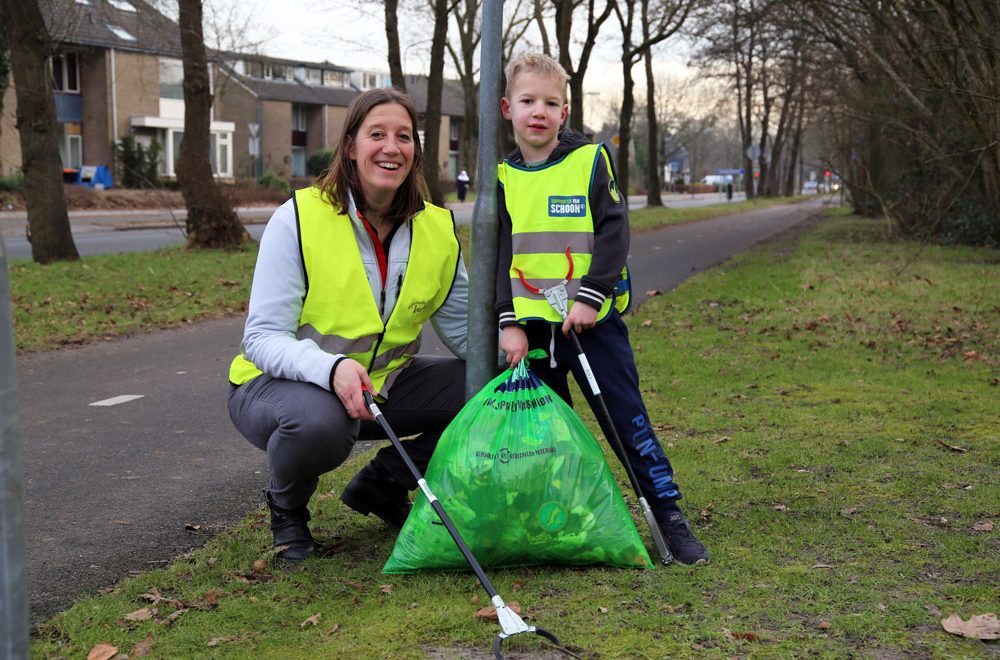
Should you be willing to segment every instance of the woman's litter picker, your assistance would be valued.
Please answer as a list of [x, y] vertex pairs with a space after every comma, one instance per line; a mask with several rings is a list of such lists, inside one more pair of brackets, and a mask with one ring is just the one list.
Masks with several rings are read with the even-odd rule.
[[366, 388], [363, 392], [364, 399], [372, 414], [385, 432], [401, 456], [437, 515], [445, 526], [461, 552], [475, 573], [479, 581], [490, 597], [495, 608], [502, 631], [497, 635], [492, 646], [494, 654], [497, 659], [503, 658], [500, 648], [501, 644], [506, 638], [523, 633], [533, 633], [543, 636], [562, 649], [562, 643], [554, 634], [540, 627], [526, 625], [519, 615], [508, 607], [495, 589], [433, 492], [377, 406], [370, 392]]
[[[624, 466], [663, 564], [668, 565], [673, 561], [673, 557], [638, 482], [633, 469], [626, 458], [622, 441], [614, 425], [596, 380], [575, 330], [570, 328], [570, 335], [578, 355], [579, 360], [599, 409], [612, 446]], [[524, 287], [533, 293], [543, 295], [548, 303], [558, 312], [564, 321], [568, 315], [568, 295], [566, 287], [573, 274], [573, 264], [570, 247], [567, 247], [565, 252], [569, 265], [567, 275], [560, 283], [544, 289], [529, 284], [520, 269], [516, 269]]]

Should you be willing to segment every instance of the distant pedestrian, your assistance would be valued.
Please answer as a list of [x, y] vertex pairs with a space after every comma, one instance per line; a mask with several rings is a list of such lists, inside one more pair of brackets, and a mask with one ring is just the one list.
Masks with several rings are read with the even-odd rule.
[[726, 195], [727, 201], [732, 201], [733, 197], [733, 184], [731, 180], [726, 183]]
[[464, 202], [466, 198], [470, 178], [466, 170], [462, 169], [457, 177], [457, 194], [459, 202]]

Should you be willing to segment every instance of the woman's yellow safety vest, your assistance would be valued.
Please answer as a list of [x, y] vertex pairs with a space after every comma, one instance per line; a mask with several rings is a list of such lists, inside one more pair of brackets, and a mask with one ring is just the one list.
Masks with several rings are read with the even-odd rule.
[[[307, 288], [296, 335], [299, 339], [310, 338], [329, 354], [343, 354], [365, 366], [377, 392], [384, 395], [397, 372], [419, 350], [419, 337], [422, 326], [443, 304], [452, 287], [460, 256], [460, 249], [450, 211], [428, 204], [410, 220], [411, 242], [407, 267], [395, 306], [388, 320], [383, 323], [377, 302], [373, 299], [351, 218], [335, 210], [328, 197], [315, 187], [295, 191], [295, 203], [299, 236]], [[231, 362], [229, 381], [238, 386], [260, 375], [261, 371], [241, 353]]]
[[[569, 265], [565, 250], [570, 249], [574, 272], [566, 287], [570, 306], [580, 286], [580, 279], [589, 272], [594, 244], [594, 225], [589, 202], [590, 187], [603, 145], [593, 144], [577, 148], [558, 161], [538, 168], [523, 168], [506, 161], [498, 167], [499, 180], [504, 189], [506, 207], [512, 222], [512, 258], [510, 274], [514, 311], [518, 321], [538, 319], [560, 324], [563, 320], [540, 293], [534, 293], [522, 284], [517, 268], [521, 270], [530, 286], [542, 289], [559, 284], [567, 276]], [[598, 315], [599, 321], [607, 317], [613, 307], [623, 314], [629, 305], [630, 292], [627, 267], [623, 267], [620, 278], [612, 295], [606, 299]], [[610, 159], [606, 156], [605, 161], [611, 174]]]

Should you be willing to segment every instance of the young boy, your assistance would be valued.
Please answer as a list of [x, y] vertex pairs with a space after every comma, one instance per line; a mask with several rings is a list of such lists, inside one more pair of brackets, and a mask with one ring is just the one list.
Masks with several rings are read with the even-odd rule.
[[[512, 122], [517, 147], [498, 168], [500, 232], [496, 304], [501, 329], [501, 346], [512, 366], [524, 358], [530, 348], [545, 348], [551, 360], [531, 363], [532, 370], [563, 399], [570, 403], [567, 375], [571, 370], [593, 409], [596, 405], [568, 334], [571, 327], [576, 331], [622, 442], [630, 465], [676, 560], [683, 564], [707, 563], [709, 554], [692, 532], [677, 503], [682, 496], [673, 478], [673, 470], [655, 435], [639, 390], [638, 375], [625, 324], [619, 315], [627, 308], [629, 292], [625, 263], [629, 245], [629, 227], [626, 203], [616, 185], [608, 151], [569, 129], [560, 130], [568, 112], [565, 91], [568, 76], [558, 62], [545, 55], [526, 55], [512, 61], [506, 69], [507, 88], [500, 102], [503, 116]], [[569, 312], [565, 322], [542, 296], [523, 284], [519, 269], [530, 286], [545, 288], [559, 283], [569, 271], [568, 248], [574, 267], [568, 286]], [[595, 410], [606, 437], [611, 432]]]

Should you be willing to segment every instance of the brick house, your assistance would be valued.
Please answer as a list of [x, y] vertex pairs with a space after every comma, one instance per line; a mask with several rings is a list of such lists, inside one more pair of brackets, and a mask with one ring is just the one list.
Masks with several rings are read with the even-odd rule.
[[[309, 156], [321, 149], [333, 149], [343, 127], [349, 103], [364, 89], [390, 86], [388, 74], [354, 70], [329, 63], [313, 63], [254, 55], [228, 54], [219, 58], [217, 73], [216, 106], [220, 115], [236, 124], [236, 176], [259, 176], [265, 171], [272, 171], [285, 178], [307, 176], [306, 164]], [[445, 81], [442, 97], [442, 127], [439, 145], [442, 179], [452, 180], [456, 172], [464, 110], [460, 85], [454, 81]], [[420, 112], [426, 109], [427, 76], [407, 76], [407, 89]]]
[[[174, 176], [184, 127], [183, 76], [178, 25], [142, 0], [53, 0], [40, 4], [56, 46], [51, 67], [62, 159], [68, 178], [83, 165], [114, 165], [116, 144], [127, 134], [146, 146], [155, 140], [161, 147], [160, 174], [168, 179]], [[341, 129], [348, 105], [363, 89], [388, 85], [388, 75], [351, 69], [326, 62], [312, 63], [255, 55], [210, 53], [214, 99], [211, 129], [211, 157], [214, 173], [220, 178], [255, 177], [270, 169], [282, 177], [305, 176], [307, 157], [319, 149], [332, 147]], [[441, 158], [443, 180], [453, 179], [459, 153], [458, 145], [464, 112], [459, 84], [446, 81], [442, 102]], [[11, 78], [0, 118], [0, 177], [18, 171], [21, 163], [19, 139], [14, 125], [16, 102]], [[408, 78], [408, 89], [422, 111], [426, 104], [426, 77], [414, 76]]]

